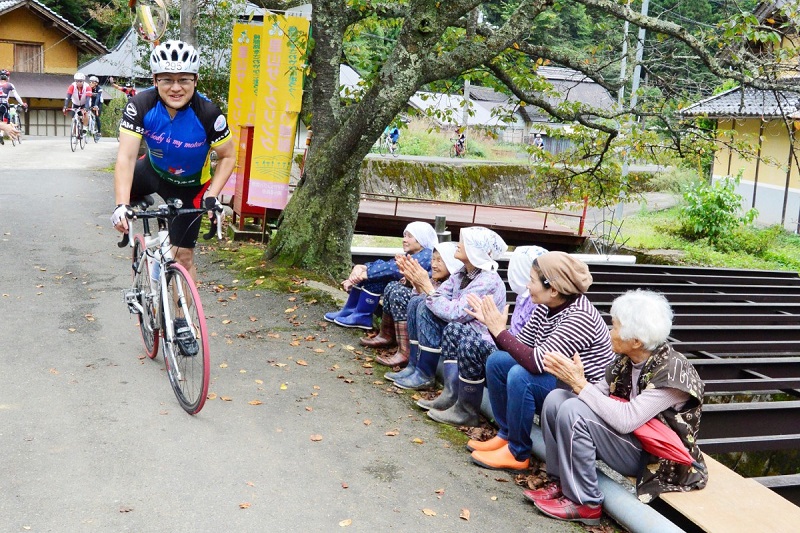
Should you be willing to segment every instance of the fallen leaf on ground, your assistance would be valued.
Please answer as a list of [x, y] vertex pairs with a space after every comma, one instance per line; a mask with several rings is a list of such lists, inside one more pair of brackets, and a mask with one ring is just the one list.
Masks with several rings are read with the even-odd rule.
[[297, 309], [297, 307], [290, 307], [292, 308], [288, 308], [283, 312], [286, 313], [292, 313], [296, 311]]
[[225, 396], [221, 396], [220, 398], [222, 401], [226, 401], [228, 402], [232, 401], [232, 397]]
[[313, 411], [313, 408], [311, 406], [307, 406], [306, 405], [305, 410], [309, 412]]
[[316, 353], [325, 353], [325, 350], [320, 348], [315, 348], [313, 351]]
[[307, 362], [303, 360], [297, 360], [296, 363], [297, 364], [301, 366], [308, 366]]
[[297, 298], [293, 296], [288, 298], [288, 301], [292, 302], [296, 301]]
[[497, 501], [498, 497], [497, 499], [497, 496], [492, 496], [491, 495], [490, 500], [495, 501]]
[[226, 325], [231, 323], [231, 320], [230, 319], [226, 319], [222, 321], [223, 322], [221, 323]]
[[350, 519], [346, 519], [339, 522], [339, 524], [340, 527], [346, 527], [351, 525], [352, 524], [352, 520]]
[[349, 488], [349, 487], [348, 483], [344, 482], [342, 482], [341, 485], [343, 489], [345, 489]]
[[413, 438], [411, 442], [415, 444], [422, 444], [425, 442], [420, 438]]
[[259, 400], [251, 400], [251, 401], [247, 403], [249, 403], [249, 405], [262, 405], [263, 402]]
[[217, 394], [212, 392], [207, 395], [207, 399], [209, 400], [213, 400], [217, 398]]
[[425, 508], [421, 511], [427, 516], [436, 516], [437, 514], [436, 512], [431, 509], [427, 508]]
[[470, 517], [470, 513], [469, 509], [463, 508], [460, 513], [459, 518], [460, 518], [466, 521], [469, 521]]
[[370, 363], [365, 363], [361, 365], [363, 366], [361, 367], [366, 368], [373, 368], [373, 365]]
[[226, 368], [228, 367], [227, 363], [221, 363], [219, 366], [219, 368]]
[[364, 425], [369, 426], [371, 425], [372, 421], [369, 419], [365, 419], [363, 422]]
[[254, 322], [258, 320], [258, 317], [254, 316], [249, 316], [249, 320], [252, 322]]
[[263, 384], [263, 380], [257, 379], [255, 380], [254, 380], [256, 384], [260, 384], [259, 385]]
[[390, 437], [397, 436], [399, 433], [399, 431], [395, 429], [396, 430], [391, 430], [386, 432], [385, 435]]
[[443, 488], [441, 488], [434, 491], [435, 493], [441, 495], [445, 493], [445, 489]]
[[301, 343], [297, 340], [295, 340], [290, 343], [291, 346], [299, 346], [300, 344]]
[[132, 512], [134, 508], [130, 507], [120, 507], [119, 512], [121, 513], [125, 513]]
[[239, 508], [242, 509], [246, 509], [250, 507], [252, 505], [248, 502], [244, 502], [239, 504]]
[[288, 389], [288, 385], [286, 383], [282, 383], [280, 386], [280, 390], [286, 390]]
[[247, 370], [243, 369], [240, 369], [239, 373], [243, 373], [241, 374], [247, 373]]
[[317, 434], [313, 434], [310, 436], [310, 440], [314, 442], [318, 442], [323, 440], [323, 439], [322, 435]]
[[59, 372], [58, 370], [54, 368], [50, 368], [49, 372], [52, 374], [59, 374]]
[[355, 348], [353, 346], [349, 345], [343, 345], [344, 349], [351, 351], [355, 350]]

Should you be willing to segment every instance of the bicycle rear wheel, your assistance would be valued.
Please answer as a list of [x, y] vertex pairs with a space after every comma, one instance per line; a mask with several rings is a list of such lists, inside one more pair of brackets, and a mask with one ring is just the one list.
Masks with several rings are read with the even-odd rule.
[[19, 111], [14, 117], [13, 124], [15, 125], [19, 135], [16, 141], [16, 144], [20, 144], [21, 146], [22, 140], [22, 127], [19, 115]]
[[210, 364], [208, 334], [202, 304], [194, 282], [186, 270], [180, 264], [174, 263], [167, 269], [167, 304], [170, 308], [170, 313], [162, 313], [162, 317], [168, 316], [174, 319], [179, 317], [185, 318], [197, 343], [197, 355], [183, 355], [175, 339], [164, 339], [163, 351], [169, 379], [174, 392], [182, 408], [189, 414], [196, 414], [201, 410], [207, 397], [210, 372]]
[[86, 137], [88, 135], [81, 130], [79, 138], [80, 146], [82, 150], [85, 149], [86, 143], [87, 142]]
[[151, 262], [155, 259], [150, 259], [147, 255], [143, 235], [135, 235], [132, 254], [133, 266], [133, 279], [138, 303], [143, 310], [138, 317], [140, 330], [146, 354], [151, 359], [155, 358], [158, 352], [159, 342], [159, 321], [155, 315], [154, 297], [151, 286], [150, 274]]
[[73, 120], [71, 128], [70, 138], [70, 142], [71, 150], [75, 153], [78, 143], [78, 133], [77, 129], [78, 127], [77, 122]]

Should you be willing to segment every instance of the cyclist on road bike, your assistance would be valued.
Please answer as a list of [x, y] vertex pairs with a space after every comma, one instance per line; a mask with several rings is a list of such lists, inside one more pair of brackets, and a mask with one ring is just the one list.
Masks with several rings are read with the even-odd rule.
[[[27, 105], [20, 97], [13, 84], [9, 82], [10, 72], [3, 68], [0, 72], [0, 122], [9, 123], [10, 119], [9, 108], [9, 98], [13, 95], [19, 104], [23, 106], [23, 108], [27, 109]], [[4, 144], [2, 132], [0, 132], [0, 144]]]
[[97, 118], [97, 127], [99, 131], [99, 122], [102, 111], [103, 103], [103, 89], [99, 85], [99, 78], [93, 75], [89, 77], [89, 83], [92, 91], [92, 95], [90, 105], [92, 111]]
[[112, 86], [119, 91], [124, 93], [129, 100], [137, 93], [136, 89], [132, 86], [131, 82], [127, 82], [124, 87], [117, 84], [114, 78], [110, 77], [108, 81]]
[[[235, 149], [226, 119], [219, 108], [196, 90], [200, 58], [194, 47], [181, 41], [170, 40], [156, 46], [151, 53], [150, 62], [155, 87], [140, 92], [129, 100], [124, 110], [120, 126], [119, 146], [114, 178], [116, 205], [111, 220], [117, 231], [128, 233], [127, 214], [131, 200], [156, 192], [164, 199], [179, 198], [186, 207], [200, 208], [201, 199], [205, 196], [204, 206], [219, 213], [223, 209], [217, 198], [235, 166]], [[175, 258], [195, 280], [194, 249], [200, 229], [200, 221], [195, 215], [176, 217], [170, 225], [170, 238]], [[186, 342], [180, 339], [186, 321], [175, 324], [179, 342], [186, 353]], [[210, 171], [210, 150], [214, 150], [218, 157], [213, 178]], [[140, 142], [143, 137], [149, 153], [137, 160]]]
[[457, 149], [459, 154], [463, 153], [465, 150], [465, 146], [466, 136], [465, 131], [456, 126], [455, 131], [457, 137], [456, 142]]
[[89, 117], [87, 111], [92, 99], [92, 90], [90, 86], [85, 83], [86, 77], [84, 73], [78, 72], [74, 75], [74, 82], [69, 85], [62, 112], [66, 115], [67, 109], [71, 106], [75, 113], [80, 116], [83, 124], [82, 134], [86, 134], [88, 130], [88, 125]]

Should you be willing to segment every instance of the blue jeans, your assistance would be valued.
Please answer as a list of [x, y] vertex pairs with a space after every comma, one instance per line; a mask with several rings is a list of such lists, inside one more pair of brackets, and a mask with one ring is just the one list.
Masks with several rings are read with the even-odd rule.
[[518, 461], [523, 461], [531, 456], [532, 448], [531, 432], [534, 414], [541, 413], [545, 398], [556, 386], [556, 378], [550, 374], [532, 374], [516, 362], [509, 353], [502, 351], [494, 351], [487, 360], [486, 369], [487, 386], [494, 418], [499, 427], [498, 436], [509, 441], [509, 449]]

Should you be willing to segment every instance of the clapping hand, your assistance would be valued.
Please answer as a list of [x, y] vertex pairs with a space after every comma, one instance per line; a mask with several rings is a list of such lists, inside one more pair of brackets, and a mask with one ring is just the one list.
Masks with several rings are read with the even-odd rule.
[[543, 358], [544, 370], [556, 377], [559, 380], [571, 387], [575, 393], [579, 393], [588, 383], [585, 377], [583, 364], [577, 351], [571, 359], [562, 353], [558, 352], [545, 352]]
[[434, 290], [427, 270], [421, 266], [417, 260], [411, 257], [405, 256], [396, 262], [399, 269], [408, 282], [421, 294], [426, 294]]
[[509, 305], [505, 306], [502, 313], [497, 307], [492, 297], [488, 296], [480, 297], [471, 293], [467, 295], [467, 302], [469, 306], [465, 310], [465, 312], [480, 322], [486, 325], [490, 333], [495, 337], [504, 330], [508, 319]]

